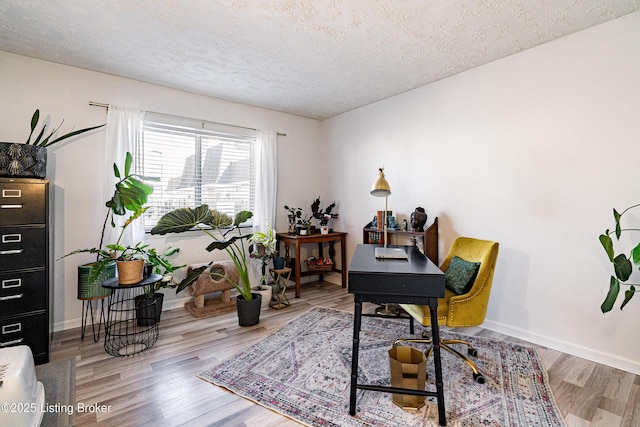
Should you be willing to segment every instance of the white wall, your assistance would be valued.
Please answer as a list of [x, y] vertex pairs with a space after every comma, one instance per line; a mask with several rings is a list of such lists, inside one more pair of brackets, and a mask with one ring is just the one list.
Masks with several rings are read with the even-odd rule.
[[[25, 141], [29, 133], [31, 117], [36, 108], [56, 126], [65, 118], [61, 133], [106, 122], [106, 109], [89, 106], [89, 101], [136, 107], [140, 109], [281, 132], [288, 136], [278, 138], [278, 215], [276, 230], [286, 230], [285, 204], [307, 207], [320, 192], [322, 181], [315, 178], [321, 175], [320, 152], [320, 122], [273, 111], [215, 99], [130, 80], [0, 52], [0, 116], [2, 120], [0, 141]], [[89, 135], [48, 150], [49, 162], [47, 176], [54, 185], [55, 204], [54, 233], [54, 260], [75, 249], [98, 246], [104, 213], [102, 196], [103, 177], [112, 175], [112, 169], [105, 170], [103, 159], [105, 133], [104, 128]], [[54, 262], [55, 273], [53, 288], [53, 330], [64, 329], [80, 325], [81, 302], [76, 299], [77, 265], [91, 260], [91, 256], [78, 255]], [[146, 239], [160, 250], [170, 245], [178, 246], [183, 250], [175, 262], [188, 263], [209, 260], [213, 256], [204, 250], [209, 241], [198, 234], [191, 236], [181, 235], [166, 238], [154, 236]], [[165, 308], [180, 306], [187, 295], [181, 294], [177, 299], [173, 290], [166, 290]]]
[[636, 326], [640, 320], [640, 296], [621, 312], [617, 307], [605, 316], [599, 308], [607, 292], [611, 270], [597, 236], [612, 226], [612, 207], [622, 209], [640, 202], [640, 182], [637, 178], [640, 150], [640, 12], [619, 19], [325, 121], [323, 125], [327, 164], [332, 166], [330, 192], [341, 204], [340, 226], [350, 233], [348, 257], [361, 238], [361, 228], [385, 202], [369, 195], [369, 189], [383, 164], [392, 192], [389, 209], [406, 218], [418, 205], [426, 208], [430, 220], [437, 215], [440, 222], [440, 259], [444, 257], [454, 238], [461, 235], [500, 241], [499, 258], [485, 327], [635, 372], [640, 373], [640, 343]]

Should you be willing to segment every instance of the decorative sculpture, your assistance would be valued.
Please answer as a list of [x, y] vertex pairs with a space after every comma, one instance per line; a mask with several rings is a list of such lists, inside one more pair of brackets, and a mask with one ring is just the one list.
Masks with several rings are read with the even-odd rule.
[[411, 222], [411, 226], [413, 231], [424, 232], [424, 226], [427, 220], [427, 215], [423, 207], [417, 207], [410, 217]]

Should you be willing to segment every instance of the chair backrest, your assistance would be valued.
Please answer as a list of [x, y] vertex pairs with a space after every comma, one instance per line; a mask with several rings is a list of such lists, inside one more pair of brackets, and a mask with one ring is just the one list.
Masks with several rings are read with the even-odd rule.
[[453, 243], [447, 256], [440, 267], [441, 271], [446, 271], [454, 255], [471, 262], [480, 262], [480, 268], [470, 291], [465, 295], [469, 296], [477, 294], [481, 292], [486, 294], [488, 303], [489, 290], [493, 281], [493, 275], [498, 257], [498, 242], [493, 242], [489, 240], [482, 240], [469, 237], [458, 237]]

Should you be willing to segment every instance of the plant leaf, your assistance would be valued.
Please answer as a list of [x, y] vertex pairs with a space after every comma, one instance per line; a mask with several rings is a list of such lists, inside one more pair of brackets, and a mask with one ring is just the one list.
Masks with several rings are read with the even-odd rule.
[[[45, 147], [53, 145], [53, 144], [74, 136], [90, 131], [96, 129], [100, 128], [106, 125], [107, 124], [101, 124], [103, 125], [99, 125], [95, 126], [74, 131], [59, 137], [49, 142], [44, 142], [40, 145]], [[54, 134], [57, 129], [55, 131], [51, 133], [47, 139], [47, 140]]]
[[614, 268], [616, 276], [622, 283], [628, 280], [632, 272], [632, 265], [628, 258], [624, 254], [620, 254], [614, 258]]
[[633, 262], [636, 266], [640, 266], [640, 242], [636, 247], [632, 249], [631, 254], [631, 259], [632, 257]]
[[599, 239], [606, 252], [608, 256], [610, 261], [613, 262], [614, 257], [614, 253], [613, 244], [611, 237], [607, 234], [600, 234]]
[[620, 289], [620, 285], [618, 279], [611, 275], [610, 283], [610, 287], [606, 297], [604, 301], [601, 306], [602, 313], [608, 312], [612, 309]]
[[121, 178], [120, 172], [118, 167], [116, 163], [113, 164], [114, 173], [115, 177], [119, 179]]
[[621, 231], [620, 221], [621, 215], [615, 210], [617, 209], [613, 209], [613, 213], [616, 225], [615, 230], [616, 239], [618, 240], [620, 239]]
[[124, 172], [125, 176], [129, 176], [130, 174], [132, 163], [133, 161], [132, 154], [129, 152], [126, 153], [125, 162], [125, 167]]
[[246, 211], [241, 211], [236, 214], [234, 221], [234, 226], [237, 227], [241, 224], [252, 218], [253, 214], [252, 212], [248, 211], [244, 210]]
[[155, 234], [164, 235], [168, 233], [178, 233], [187, 231], [195, 227], [199, 224], [206, 224], [212, 221], [210, 211], [208, 205], [204, 204], [196, 208], [182, 208], [171, 211], [161, 217], [151, 231], [151, 235]]
[[629, 290], [625, 291], [625, 297], [623, 302], [620, 307], [620, 309], [621, 311], [624, 307], [631, 299], [634, 296], [635, 292], [635, 288], [632, 284], [632, 286], [630, 286]]
[[188, 272], [186, 276], [178, 285], [176, 289], [176, 294], [177, 294], [196, 281], [204, 271], [211, 264], [192, 269]]
[[237, 241], [243, 239], [247, 239], [251, 237], [250, 234], [234, 236], [230, 238], [221, 240], [216, 240], [209, 244], [205, 249], [210, 252], [216, 249], [223, 250], [233, 244]]
[[30, 141], [38, 121], [39, 121], [39, 109], [36, 109], [32, 117], [31, 122], [31, 129], [30, 133], [26, 142], [26, 144], [30, 144]]

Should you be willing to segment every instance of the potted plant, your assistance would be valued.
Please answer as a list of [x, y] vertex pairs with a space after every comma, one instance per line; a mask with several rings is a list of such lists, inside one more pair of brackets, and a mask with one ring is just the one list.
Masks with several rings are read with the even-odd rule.
[[297, 220], [302, 217], [302, 208], [296, 208], [285, 205], [284, 207], [288, 212], [287, 216], [289, 224], [289, 228], [288, 233], [291, 234], [296, 234], [296, 226]]
[[179, 284], [174, 279], [173, 273], [186, 265], [174, 266], [168, 258], [178, 253], [181, 249], [174, 247], [169, 247], [164, 253], [160, 254], [153, 248], [146, 249], [145, 259], [151, 267], [151, 274], [155, 273], [161, 276], [160, 280], [143, 287], [144, 293], [135, 297], [136, 317], [138, 326], [151, 326], [159, 322], [162, 310], [164, 294], [158, 291], [163, 288], [174, 288]]
[[324, 211], [320, 207], [320, 196], [314, 200], [311, 206], [312, 214], [313, 218], [317, 219], [322, 234], [328, 234], [329, 230], [328, 224], [329, 220], [333, 219], [338, 218], [338, 214], [331, 211], [336, 207], [335, 201], [328, 205]]
[[[92, 248], [75, 250], [63, 256], [62, 258], [79, 253], [88, 253], [95, 254], [97, 259], [92, 263], [88, 278], [90, 284], [104, 279], [103, 273], [109, 264], [119, 260], [118, 273], [120, 284], [128, 284], [135, 283], [141, 280], [147, 246], [139, 243], [133, 246], [121, 246], [121, 240], [127, 227], [147, 210], [146, 204], [149, 196], [153, 191], [153, 187], [142, 181], [156, 179], [130, 173], [133, 159], [131, 153], [126, 152], [123, 174], [114, 162], [113, 166], [114, 174], [117, 180], [113, 195], [105, 205], [108, 209], [103, 225], [99, 246]], [[114, 243], [103, 245], [105, 230], [109, 220], [112, 227], [116, 227], [114, 215], [122, 216], [127, 214], [129, 211], [130, 215], [123, 225], [117, 241]], [[135, 274], [136, 281], [125, 272], [119, 270], [126, 266], [125, 262], [132, 262], [138, 270]]]
[[42, 128], [32, 141], [39, 119], [40, 111], [36, 109], [31, 120], [31, 130], [29, 136], [24, 144], [18, 143], [0, 142], [0, 176], [19, 177], [29, 177], [44, 178], [46, 173], [47, 147], [74, 136], [105, 126], [104, 124], [74, 131], [55, 138], [52, 137], [60, 128], [62, 123], [45, 136], [46, 124], [42, 126]]
[[610, 278], [609, 290], [605, 299], [601, 306], [601, 310], [604, 314], [612, 309], [623, 285], [629, 287], [624, 293], [624, 298], [620, 306], [621, 311], [637, 292], [636, 287], [639, 284], [627, 283], [630, 279], [633, 269], [633, 265], [640, 268], [640, 243], [635, 243], [628, 256], [624, 252], [616, 255], [614, 247], [614, 242], [610, 235], [614, 234], [618, 242], [623, 232], [640, 231], [638, 228], [622, 228], [621, 223], [622, 216], [632, 209], [639, 207], [640, 203], [627, 208], [620, 213], [614, 208], [613, 213], [615, 224], [615, 228], [612, 232], [608, 229], [598, 237], [606, 252], [609, 259], [613, 266], [614, 274]]
[[274, 230], [267, 224], [267, 232], [255, 232], [248, 240], [254, 244], [254, 250], [250, 249], [251, 257], [259, 259], [261, 262], [262, 277], [260, 279], [260, 285], [251, 288], [262, 295], [262, 301], [261, 305], [263, 309], [269, 306], [272, 296], [272, 286], [266, 283], [268, 276], [266, 268], [270, 263], [272, 259], [275, 267], [280, 258], [284, 261], [284, 258], [277, 256], [276, 245], [276, 238]]
[[[238, 212], [233, 219], [228, 215], [209, 209], [208, 205], [204, 204], [196, 208], [179, 208], [165, 214], [151, 231], [151, 235], [164, 235], [170, 233], [180, 233], [196, 229], [206, 234], [213, 240], [205, 249], [210, 252], [217, 249], [226, 251], [236, 267], [241, 283], [235, 283], [226, 276], [215, 273], [210, 273], [217, 278], [224, 278], [230, 282], [238, 292], [237, 305], [239, 324], [243, 326], [252, 326], [259, 322], [261, 303], [261, 295], [252, 293], [247, 260], [245, 241], [252, 235], [242, 233], [241, 225], [254, 215], [248, 211]], [[197, 280], [200, 275], [209, 265], [205, 265], [196, 269], [192, 269], [176, 288], [176, 293], [178, 293]]]

